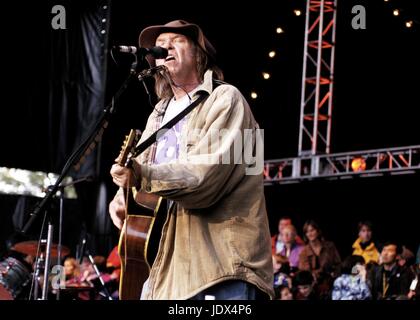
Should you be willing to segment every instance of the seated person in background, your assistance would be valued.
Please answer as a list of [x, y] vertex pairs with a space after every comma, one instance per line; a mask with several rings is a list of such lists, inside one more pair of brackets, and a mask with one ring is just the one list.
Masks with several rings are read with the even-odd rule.
[[370, 298], [371, 294], [366, 279], [366, 274], [365, 261], [363, 257], [355, 255], [353, 255], [346, 258], [343, 262], [341, 270], [343, 274], [337, 278], [334, 282], [332, 296], [332, 300], [365, 300]]
[[[92, 285], [86, 282], [82, 281], [81, 271], [81, 267], [76, 259], [72, 257], [67, 257], [64, 262], [65, 283], [65, 287], [60, 292], [60, 300], [80, 300], [80, 297], [84, 298], [84, 300], [90, 300], [90, 292], [94, 289]], [[52, 293], [57, 293], [57, 291], [53, 289]], [[85, 288], [85, 291], [80, 290]]]
[[410, 268], [415, 262], [415, 258], [414, 253], [405, 246], [403, 244], [401, 253], [397, 256], [397, 258], [399, 266], [403, 267], [404, 266], [408, 268]]
[[279, 286], [274, 288], [276, 297], [275, 299], [280, 300], [293, 300], [293, 295], [290, 287], [289, 286], [281, 285]]
[[409, 290], [412, 281], [415, 277], [413, 273], [408, 268], [399, 266], [397, 262], [397, 256], [401, 250], [398, 244], [394, 241], [390, 241], [384, 244], [381, 254], [381, 258], [382, 264], [378, 266], [374, 266], [369, 273], [369, 282], [371, 287], [372, 299], [377, 300], [404, 299], [408, 299]]
[[419, 285], [420, 279], [420, 245], [417, 251], [417, 252], [415, 264], [410, 267], [411, 270], [415, 277], [412, 282], [410, 286], [410, 291], [408, 295], [408, 298], [414, 300], [420, 300], [420, 283]]
[[[104, 283], [106, 289], [113, 299], [117, 299], [118, 297], [119, 282], [121, 269], [121, 262], [118, 253], [118, 248], [116, 245], [110, 253], [106, 259], [102, 256], [95, 256], [93, 259], [96, 266]], [[85, 265], [85, 269], [82, 280], [87, 282], [93, 285], [99, 294], [95, 299], [101, 299], [106, 298], [106, 293], [104, 287], [101, 282], [98, 275], [95, 271], [92, 264], [90, 263]]]
[[[89, 283], [98, 278], [98, 276], [93, 266], [88, 259], [86, 261], [84, 257], [83, 264], [84, 268], [83, 269], [81, 279], [83, 281], [89, 282]], [[95, 256], [94, 255], [93, 260], [101, 275], [103, 274], [106, 269], [106, 261], [105, 257], [101, 256]]]
[[288, 259], [291, 271], [297, 270], [299, 263], [299, 257], [304, 247], [303, 245], [297, 243], [296, 239], [297, 235], [295, 227], [292, 225], [287, 225], [283, 230], [281, 235], [281, 239], [284, 245], [283, 250], [279, 253]]
[[94, 267], [90, 261], [87, 257], [83, 258], [81, 270], [81, 275], [80, 279], [83, 285], [88, 286], [95, 289], [91, 292], [82, 292], [77, 296], [81, 300], [95, 300], [106, 299], [106, 294], [103, 286], [99, 278], [100, 275], [106, 286], [108, 287], [107, 282], [109, 279], [106, 274], [106, 261], [105, 257], [101, 256], [94, 256], [93, 261], [99, 272], [99, 275], [96, 272]]
[[[284, 244], [281, 238], [281, 237], [284, 227], [292, 225], [292, 221], [290, 217], [286, 216], [284, 216], [279, 219], [278, 228], [278, 233], [273, 236], [272, 239], [272, 254], [280, 253], [283, 249], [284, 248]], [[304, 241], [297, 235], [296, 236], [296, 243], [301, 244], [299, 245], [304, 245]]]
[[306, 244], [301, 253], [299, 259], [299, 270], [302, 270], [311, 272], [317, 283], [317, 294], [320, 299], [330, 299], [334, 280], [340, 273], [341, 258], [333, 242], [327, 241], [323, 238], [321, 230], [316, 222], [311, 219], [304, 224], [303, 230]]
[[380, 255], [378, 250], [375, 245], [375, 244], [372, 240], [372, 223], [369, 221], [361, 221], [358, 225], [358, 236], [357, 240], [353, 244], [353, 255], [362, 256], [365, 260], [366, 265], [372, 264], [378, 264]]
[[340, 267], [341, 261], [340, 256], [333, 242], [327, 241], [323, 238], [322, 232], [317, 223], [312, 220], [310, 220], [305, 223], [303, 228], [306, 245], [304, 247], [299, 258], [299, 270], [303, 270], [312, 272], [316, 280], [322, 272], [330, 275], [334, 278], [340, 274]]
[[274, 283], [274, 287], [278, 287], [278, 286], [282, 285], [290, 287], [292, 286], [291, 279], [290, 275], [289, 277], [290, 269], [289, 262], [287, 258], [279, 254], [277, 254], [272, 256], [273, 260]]
[[64, 269], [66, 281], [66, 286], [68, 286], [75, 285], [80, 283], [80, 268], [79, 264], [75, 258], [71, 257], [67, 257], [64, 262]]
[[416, 263], [417, 265], [420, 264], [420, 245], [419, 245], [416, 256]]
[[307, 271], [299, 271], [293, 280], [293, 286], [296, 291], [296, 300], [318, 300], [318, 297], [316, 293], [315, 284], [316, 286], [315, 280], [311, 272]]
[[119, 283], [121, 271], [121, 262], [120, 258], [118, 254], [118, 246], [115, 246], [108, 256], [106, 263], [106, 273], [102, 276], [112, 297], [116, 299], [119, 297]]

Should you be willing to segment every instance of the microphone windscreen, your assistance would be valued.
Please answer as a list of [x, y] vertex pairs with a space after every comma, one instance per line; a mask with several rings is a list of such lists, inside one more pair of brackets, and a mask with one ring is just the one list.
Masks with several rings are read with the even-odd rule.
[[150, 54], [156, 59], [163, 59], [167, 57], [168, 55], [168, 50], [165, 48], [157, 46], [156, 46], [149, 49]]

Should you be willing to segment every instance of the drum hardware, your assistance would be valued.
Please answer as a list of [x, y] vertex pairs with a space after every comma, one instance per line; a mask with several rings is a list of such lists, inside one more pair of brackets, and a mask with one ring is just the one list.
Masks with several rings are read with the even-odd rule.
[[29, 284], [31, 277], [31, 273], [24, 263], [13, 257], [7, 257], [4, 261], [0, 262], [0, 300], [14, 300], [19, 297], [25, 287]]

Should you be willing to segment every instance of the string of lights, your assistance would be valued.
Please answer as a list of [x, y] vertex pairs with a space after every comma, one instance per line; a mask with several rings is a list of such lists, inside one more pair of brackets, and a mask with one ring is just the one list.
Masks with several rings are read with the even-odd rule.
[[[414, 30], [419, 29], [420, 23], [419, 19], [413, 16], [409, 11], [398, 5], [397, 1], [388, 0], [384, 0], [384, 4], [387, 5], [391, 16], [398, 18], [401, 25], [407, 29]], [[258, 80], [262, 81], [270, 80], [272, 77], [272, 73], [268, 70], [262, 70], [257, 78]], [[299, 17], [304, 16], [304, 11], [300, 8], [294, 8], [293, 11], [294, 16]], [[276, 36], [281, 36], [285, 33], [285, 29], [281, 26], [277, 26], [275, 29]], [[268, 58], [271, 59], [278, 57], [278, 50], [273, 49], [268, 52]], [[250, 93], [250, 97], [255, 100], [259, 98], [259, 92], [254, 88]], [[260, 87], [259, 85], [255, 84], [254, 87]]]
[[416, 26], [420, 25], [420, 21], [411, 16], [409, 12], [403, 8], [400, 7], [392, 1], [388, 0], [384, 0], [384, 2], [388, 4], [391, 7], [389, 8], [392, 13], [393, 16], [398, 18], [400, 19], [400, 23], [406, 27], [407, 28], [414, 29], [414, 26]]
[[[270, 80], [272, 77], [272, 73], [268, 70], [263, 70], [258, 77], [259, 80], [264, 80], [262, 81]], [[277, 58], [279, 55], [278, 50], [274, 49], [268, 51], [267, 55], [270, 60]], [[285, 34], [285, 30], [281, 26], [277, 26], [274, 31], [275, 31], [276, 36], [281, 37]], [[293, 9], [293, 15], [297, 17], [299, 17], [303, 15], [303, 10], [296, 8], [297, 9]], [[255, 89], [250, 92], [250, 97], [255, 100], [259, 97], [256, 89]]]

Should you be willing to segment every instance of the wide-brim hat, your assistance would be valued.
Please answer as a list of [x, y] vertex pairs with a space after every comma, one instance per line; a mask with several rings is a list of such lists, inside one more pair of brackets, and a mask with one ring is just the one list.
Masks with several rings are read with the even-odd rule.
[[139, 40], [139, 47], [149, 48], [154, 47], [157, 38], [161, 33], [170, 32], [182, 34], [192, 39], [195, 43], [199, 45], [204, 52], [214, 61], [215, 59], [216, 51], [212, 44], [208, 40], [199, 26], [195, 24], [182, 20], [175, 20], [162, 25], [158, 25], [150, 26], [146, 28], [140, 33]]

